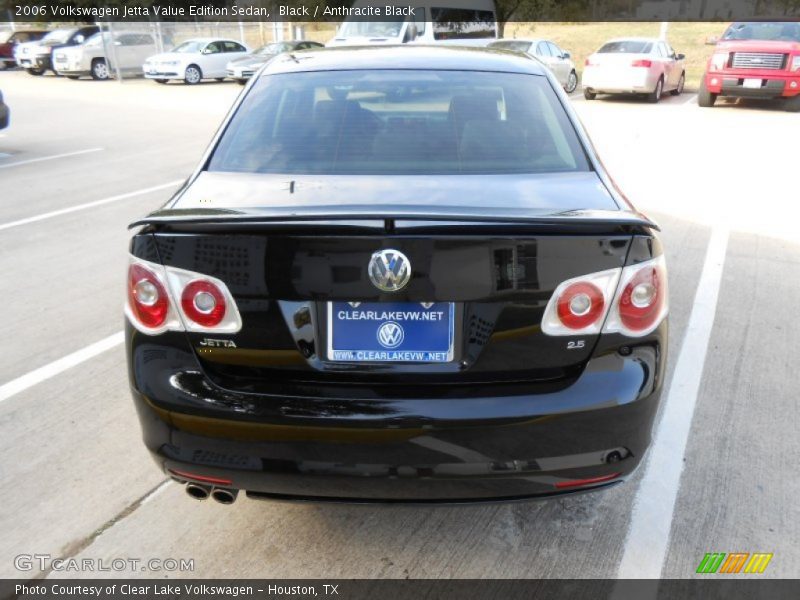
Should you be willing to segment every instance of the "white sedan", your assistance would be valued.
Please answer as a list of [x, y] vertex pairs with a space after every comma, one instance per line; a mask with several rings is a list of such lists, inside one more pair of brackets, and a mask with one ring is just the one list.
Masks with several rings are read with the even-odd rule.
[[234, 40], [213, 38], [195, 38], [182, 43], [169, 52], [158, 54], [150, 57], [144, 62], [143, 67], [144, 76], [159, 83], [165, 83], [169, 80], [182, 80], [188, 84], [197, 84], [203, 79], [215, 79], [222, 81], [226, 76], [226, 66], [230, 61], [247, 55], [250, 51], [248, 47]]
[[685, 82], [684, 54], [678, 54], [663, 40], [652, 38], [621, 38], [608, 41], [597, 51], [586, 59], [582, 80], [584, 95], [587, 100], [593, 100], [598, 93], [618, 94], [623, 93], [646, 94], [650, 102], [658, 102], [664, 92], [668, 91], [675, 95], [682, 94]]

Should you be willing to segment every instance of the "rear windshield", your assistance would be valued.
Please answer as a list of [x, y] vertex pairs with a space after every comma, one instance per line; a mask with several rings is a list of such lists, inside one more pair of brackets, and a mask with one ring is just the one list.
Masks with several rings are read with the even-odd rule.
[[574, 129], [546, 78], [535, 75], [465, 71], [361, 70], [277, 74], [261, 77], [240, 106], [213, 153], [208, 167], [210, 171], [310, 174], [484, 174], [588, 171], [589, 167]]
[[794, 22], [753, 22], [749, 23], [735, 23], [730, 26], [723, 35], [723, 40], [754, 40], [777, 41], [800, 42], [800, 23]]
[[509, 50], [514, 50], [524, 52], [528, 51], [531, 45], [531, 42], [521, 41], [507, 40], [509, 41], [499, 41], [490, 43], [489, 47], [495, 48], [499, 48]]
[[652, 47], [652, 43], [644, 41], [638, 41], [632, 40], [630, 41], [621, 41], [609, 42], [602, 46], [598, 51], [598, 53], [628, 53], [645, 54], [650, 53]]

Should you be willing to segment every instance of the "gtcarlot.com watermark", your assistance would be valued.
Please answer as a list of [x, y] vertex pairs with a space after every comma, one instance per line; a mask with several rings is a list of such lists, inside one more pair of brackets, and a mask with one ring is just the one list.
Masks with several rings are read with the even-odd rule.
[[20, 554], [14, 557], [14, 567], [20, 571], [30, 571], [34, 570], [51, 571], [59, 573], [116, 572], [134, 571], [143, 572], [193, 572], [195, 568], [194, 559], [178, 558], [153, 558], [145, 559], [130, 557], [117, 557], [108, 559], [98, 558], [67, 558], [53, 557], [49, 554]]

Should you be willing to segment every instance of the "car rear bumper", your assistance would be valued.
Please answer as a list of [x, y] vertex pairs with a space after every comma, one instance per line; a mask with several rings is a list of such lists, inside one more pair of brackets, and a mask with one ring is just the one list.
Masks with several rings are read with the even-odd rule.
[[[792, 76], [782, 76], [774, 74], [763, 76], [759, 74], [747, 75], [706, 74], [705, 84], [709, 92], [723, 96], [771, 99], [769, 98], [792, 97], [800, 94], [800, 72]], [[761, 81], [760, 87], [754, 88], [745, 86], [745, 79]]]
[[610, 69], [593, 67], [587, 67], [582, 76], [582, 88], [601, 93], [650, 93], [656, 88], [657, 76], [645, 68]]
[[394, 390], [384, 398], [369, 401], [348, 399], [344, 390], [339, 398], [284, 396], [237, 392], [219, 387], [202, 372], [190, 348], [136, 341], [128, 325], [128, 352], [133, 396], [146, 444], [160, 468], [180, 481], [202, 481], [203, 476], [230, 481], [221, 486], [244, 490], [254, 497], [298, 500], [368, 502], [465, 502], [546, 497], [601, 488], [620, 482], [633, 472], [647, 449], [660, 395], [667, 327], [665, 321], [652, 336], [621, 353], [610, 348], [591, 359], [581, 375], [571, 381], [531, 385], [528, 393], [462, 398], [404, 398]]

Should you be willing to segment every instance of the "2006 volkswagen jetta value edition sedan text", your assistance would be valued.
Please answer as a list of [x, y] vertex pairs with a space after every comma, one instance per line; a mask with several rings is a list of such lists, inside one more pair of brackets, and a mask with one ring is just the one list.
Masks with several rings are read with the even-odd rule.
[[139, 227], [130, 244], [126, 330], [130, 381], [146, 444], [160, 467], [194, 496], [232, 503], [240, 490], [255, 498], [390, 502], [481, 501], [553, 496], [615, 485], [631, 473], [647, 450], [665, 368], [667, 296], [665, 263], [655, 225], [630, 205], [604, 171], [557, 81], [536, 61], [505, 50], [407, 47], [331, 49], [284, 54], [271, 62], [243, 91], [196, 171], [163, 208], [132, 225]]

